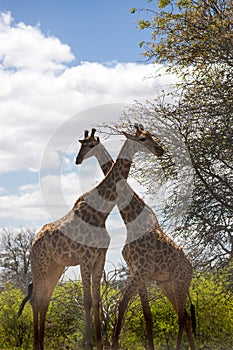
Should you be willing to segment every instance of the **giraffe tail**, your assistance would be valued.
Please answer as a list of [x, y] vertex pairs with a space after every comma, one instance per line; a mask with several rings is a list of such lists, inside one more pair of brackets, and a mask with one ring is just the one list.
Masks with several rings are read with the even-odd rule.
[[27, 295], [23, 300], [19, 308], [18, 313], [18, 317], [20, 317], [24, 308], [24, 307], [28, 300], [29, 301], [31, 299], [33, 288], [33, 283], [30, 283], [28, 286], [28, 291]]
[[189, 294], [190, 306], [191, 321], [192, 329], [193, 333], [195, 338], [196, 338], [196, 316], [195, 307], [193, 303], [192, 302], [190, 295]]

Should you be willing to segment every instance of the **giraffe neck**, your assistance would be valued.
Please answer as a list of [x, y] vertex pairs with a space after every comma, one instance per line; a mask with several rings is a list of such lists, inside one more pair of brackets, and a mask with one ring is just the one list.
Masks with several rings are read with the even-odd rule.
[[[120, 211], [121, 216], [123, 220], [126, 225], [135, 219], [141, 213], [145, 206], [144, 202], [132, 189], [127, 182], [123, 183], [121, 180], [121, 188], [117, 188], [121, 198], [121, 203], [118, 198], [117, 204]], [[98, 150], [95, 154], [95, 156], [97, 159], [105, 176], [109, 172], [112, 167], [114, 163], [110, 155], [104, 146], [100, 143]], [[122, 154], [126, 154], [124, 149], [119, 155], [118, 159], [119, 164], [123, 162], [124, 163], [128, 160], [126, 159], [122, 160]], [[124, 193], [125, 194], [125, 198], [121, 195]], [[104, 164], [103, 159], [102, 154], [104, 154]], [[126, 165], [130, 166], [130, 162]], [[128, 166], [126, 170], [127, 172]]]
[[[128, 176], [132, 162], [132, 159], [137, 150], [135, 146], [135, 142], [127, 140], [121, 150], [115, 164], [108, 152], [102, 144], [99, 145], [95, 156], [97, 159], [104, 174], [105, 175], [110, 173], [99, 186], [99, 191], [101, 191], [102, 184], [104, 188], [107, 181], [112, 182], [114, 186], [115, 191], [119, 190], [121, 194], [124, 187], [126, 191], [130, 196], [133, 200], [133, 197], [141, 202], [142, 207], [144, 207], [144, 203], [132, 189], [128, 184], [126, 180]], [[122, 217], [126, 220], [125, 214], [125, 210], [121, 209], [122, 211]], [[119, 208], [123, 208], [126, 206], [124, 204], [120, 205], [116, 203], [119, 207]], [[117, 182], [119, 184], [117, 187]], [[128, 223], [125, 221], [126, 225]]]
[[[124, 185], [129, 173], [133, 155], [136, 151], [136, 148], [127, 140], [124, 144], [120, 153], [117, 159], [104, 179], [99, 185], [79, 198], [72, 209], [67, 215], [56, 222], [56, 226], [60, 231], [73, 240], [77, 241], [79, 243], [89, 246], [106, 248], [109, 244], [109, 236], [106, 232], [105, 223], [108, 216], [118, 201], [118, 190], [121, 185]], [[104, 158], [101, 158], [101, 165]]]
[[[132, 158], [137, 151], [137, 143], [127, 139], [124, 144], [115, 163], [111, 167], [106, 176], [98, 186], [82, 196], [82, 202], [77, 201], [77, 205], [73, 209], [74, 212], [82, 221], [92, 225], [96, 225], [98, 228], [105, 227], [105, 221], [115, 205], [118, 205], [121, 215], [127, 227], [127, 241], [130, 242], [142, 236], [144, 231], [141, 226], [149, 228], [153, 225], [150, 219], [148, 224], [148, 214], [142, 216], [141, 214], [145, 213], [144, 207], [151, 212], [142, 200], [135, 194], [126, 181], [129, 173], [132, 162]], [[100, 163], [103, 170], [107, 173], [107, 167], [103, 166], [102, 159]], [[113, 162], [108, 159], [109, 166]], [[147, 223], [143, 222], [145, 217]], [[95, 218], [92, 221], [91, 218]]]
[[[118, 194], [118, 199], [117, 204], [122, 218], [127, 228], [127, 238], [126, 242], [131, 242], [140, 237], [154, 224], [158, 225], [156, 217], [152, 211], [144, 202], [132, 189], [126, 181], [124, 182], [121, 181], [121, 186], [119, 186], [117, 190]], [[104, 174], [110, 170], [113, 165], [113, 161], [110, 155], [102, 144], [101, 147], [95, 155], [99, 163]], [[101, 163], [102, 158], [100, 152], [105, 155], [105, 164]], [[119, 158], [125, 153], [125, 149], [120, 153]]]
[[[89, 192], [83, 195], [85, 201], [89, 208], [104, 213], [106, 218], [117, 203], [117, 196], [118, 198], [117, 188], [127, 179], [130, 169], [132, 162], [132, 158], [136, 150], [135, 146], [132, 145], [132, 143], [137, 143], [127, 140], [126, 140], [122, 148], [116, 161], [112, 166], [104, 179], [100, 182], [101, 183]], [[100, 160], [101, 167], [105, 167], [104, 171], [107, 172], [106, 167], [107, 166], [103, 166], [102, 159], [101, 157]], [[107, 163], [110, 165], [110, 162]]]
[[95, 156], [96, 157], [103, 172], [105, 176], [106, 176], [109, 171], [113, 165], [114, 163], [113, 158], [112, 160], [111, 156], [102, 144], [101, 143], [97, 146], [96, 146], [97, 148]]
[[113, 200], [113, 196], [115, 201], [117, 200], [117, 187], [123, 182], [121, 181], [127, 180], [132, 162], [133, 157], [137, 151], [137, 143], [133, 141], [127, 139], [124, 143], [118, 156], [115, 163], [112, 166], [104, 180], [97, 186], [97, 189], [103, 198]]

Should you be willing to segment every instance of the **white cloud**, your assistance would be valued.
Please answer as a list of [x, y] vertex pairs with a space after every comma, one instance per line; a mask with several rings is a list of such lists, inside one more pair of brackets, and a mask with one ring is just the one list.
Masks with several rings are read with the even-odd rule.
[[[2, 87], [0, 91], [0, 113], [2, 121], [0, 135], [1, 156], [0, 173], [14, 170], [25, 169], [35, 170], [40, 168], [40, 161], [43, 150], [50, 137], [56, 129], [60, 125], [73, 115], [81, 111], [94, 106], [109, 103], [132, 103], [136, 100], [152, 99], [160, 90], [161, 86], [171, 82], [171, 76], [160, 77], [155, 79], [148, 78], [155, 70], [154, 66], [134, 63], [119, 63], [105, 64], [85, 62], [73, 67], [66, 66], [73, 58], [70, 47], [61, 43], [57, 38], [44, 35], [38, 26], [34, 27], [21, 23], [13, 25], [13, 20], [10, 13], [2, 13], [0, 17], [0, 59], [2, 63], [0, 67], [0, 79]], [[76, 129], [77, 137], [81, 134], [90, 120], [76, 121]], [[51, 153], [55, 161], [55, 153]], [[62, 71], [58, 71], [61, 67]]]
[[9, 223], [11, 224], [11, 220], [21, 220], [25, 225], [26, 223], [29, 225], [47, 218], [46, 210], [44, 210], [40, 192], [39, 185], [29, 185], [24, 188], [20, 188], [16, 193], [9, 195], [5, 194], [1, 196], [1, 215], [0, 213], [2, 219], [9, 219]]
[[[16, 171], [38, 171], [42, 167], [42, 182], [48, 190], [47, 195], [55, 204], [59, 203], [56, 181], [62, 182], [63, 200], [64, 207], [60, 206], [58, 214], [62, 215], [70, 209], [77, 197], [87, 189], [92, 188], [101, 177], [98, 164], [94, 169], [87, 160], [86, 169], [83, 173], [81, 184], [76, 182], [77, 176], [76, 169], [72, 159], [63, 154], [63, 164], [61, 160], [61, 153], [65, 153], [69, 150], [78, 151], [77, 138], [83, 135], [83, 130], [105, 120], [118, 120], [120, 106], [132, 103], [136, 100], [143, 101], [147, 99], [151, 100], [161, 91], [161, 87], [167, 86], [176, 80], [174, 76], [165, 76], [147, 79], [157, 72], [153, 64], [119, 63], [115, 62], [106, 64], [85, 62], [75, 66], [70, 64], [74, 58], [70, 47], [62, 42], [56, 37], [44, 35], [39, 26], [32, 26], [21, 22], [15, 24], [10, 13], [1, 13], [0, 18], [0, 116], [1, 120], [0, 139], [0, 174]], [[4, 190], [5, 185], [1, 183], [0, 193], [1, 197], [0, 212], [0, 217], [5, 220], [9, 219], [9, 226], [14, 219], [21, 220], [25, 225], [49, 220], [41, 196], [41, 190], [38, 184], [26, 184], [22, 181], [23, 186], [19, 185], [13, 194]], [[110, 219], [110, 226], [118, 230], [119, 224], [114, 215]], [[50, 169], [60, 170], [61, 162], [65, 168], [65, 173], [50, 173]], [[95, 106], [115, 103], [110, 110], [108, 106], [103, 108]], [[106, 146], [110, 151], [116, 147], [112, 144]], [[83, 112], [91, 107], [96, 107], [87, 112]]]
[[[0, 91], [0, 109], [2, 124], [0, 139], [1, 150], [4, 152], [0, 166], [0, 173], [25, 168], [39, 168], [42, 151], [50, 137], [61, 124], [76, 113], [94, 106], [109, 103], [132, 103], [136, 100], [152, 99], [158, 91], [158, 87], [163, 81], [148, 79], [142, 80], [154, 67], [134, 64], [118, 64], [114, 67], [107, 67], [97, 63], [90, 63], [86, 62], [76, 67], [68, 68], [59, 75], [23, 70], [12, 72], [8, 70], [0, 70], [0, 80], [3, 87]], [[86, 124], [92, 120], [80, 120], [75, 122], [77, 138], [82, 132]], [[116, 119], [120, 116], [115, 115]], [[102, 120], [100, 116], [99, 122]]]
[[65, 67], [63, 63], [72, 61], [74, 58], [69, 46], [61, 43], [59, 39], [54, 37], [46, 37], [40, 30], [39, 26], [33, 27], [20, 22], [14, 26], [12, 25], [13, 19], [10, 13], [1, 13], [0, 20], [0, 58], [2, 62], [2, 67], [7, 68], [11, 67], [18, 68], [26, 68], [34, 70], [59, 70]]

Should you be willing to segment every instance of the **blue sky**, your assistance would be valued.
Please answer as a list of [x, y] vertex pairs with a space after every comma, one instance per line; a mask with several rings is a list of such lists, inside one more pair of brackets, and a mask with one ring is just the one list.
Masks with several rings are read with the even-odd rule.
[[90, 1], [70, 0], [66, 1], [62, 0], [35, 1], [1, 0], [0, 3], [1, 10], [6, 11], [11, 11], [16, 22], [21, 21], [34, 25], [39, 23], [42, 31], [46, 34], [53, 35], [59, 38], [63, 42], [68, 44], [71, 48], [77, 62], [84, 61], [94, 61], [103, 62], [116, 60], [122, 62], [135, 62], [144, 60], [138, 47], [138, 44], [141, 40], [150, 39], [150, 33], [145, 31], [139, 31], [137, 28], [137, 19], [143, 17], [143, 14], [130, 14], [130, 8], [135, 7], [140, 8], [148, 6], [145, 0], [128, 0], [118, 1], [110, 0]]
[[[137, 31], [136, 20], [143, 15], [131, 15], [130, 7], [144, 7], [146, 2], [137, 0], [107, 1], [50, 1], [0, 0], [0, 116], [1, 120], [0, 143], [0, 227], [10, 227], [19, 228], [27, 226], [40, 227], [51, 220], [50, 210], [43, 200], [53, 193], [51, 206], [59, 203], [56, 195], [60, 191], [65, 199], [57, 212], [57, 216], [66, 214], [80, 194], [96, 185], [101, 176], [98, 164], [92, 160], [84, 162], [82, 170], [74, 165], [74, 157], [79, 148], [78, 138], [82, 137], [84, 129], [88, 129], [104, 121], [117, 121], [125, 106], [133, 104], [136, 100], [142, 102], [150, 100], [159, 95], [161, 91], [175, 81], [175, 77], [167, 75], [154, 77], [158, 70], [164, 72], [163, 67], [144, 62], [137, 44], [142, 40], [149, 40], [149, 33]], [[123, 227], [116, 213], [108, 220], [108, 227], [115, 228], [115, 242], [123, 242]], [[109, 150], [116, 156], [122, 140], [117, 145], [108, 141]], [[44, 167], [42, 173], [41, 168], [42, 162]]]

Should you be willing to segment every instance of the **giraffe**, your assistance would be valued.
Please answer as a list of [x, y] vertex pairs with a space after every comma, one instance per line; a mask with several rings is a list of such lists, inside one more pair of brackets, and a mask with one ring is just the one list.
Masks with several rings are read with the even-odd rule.
[[[189, 340], [190, 348], [194, 350], [195, 348], [191, 330], [190, 317], [186, 309], [186, 301], [192, 276], [192, 268], [188, 259], [180, 247], [175, 244], [162, 230], [159, 225], [156, 217], [152, 211], [126, 182], [118, 190], [118, 199], [117, 204], [121, 215], [127, 229], [127, 239], [122, 254], [129, 268], [132, 279], [127, 288], [119, 305], [119, 314], [113, 339], [112, 349], [117, 349], [122, 320], [129, 300], [136, 290], [138, 289], [141, 300], [143, 311], [146, 321], [149, 349], [154, 350], [152, 327], [152, 317], [145, 284], [146, 280], [156, 280], [163, 292], [171, 302], [178, 316], [179, 324], [179, 329], [176, 350], [180, 349], [181, 345], [183, 329], [185, 329]], [[104, 174], [106, 175], [110, 168], [113, 162], [112, 158], [105, 148], [100, 142], [99, 138], [94, 137], [95, 129], [92, 129], [92, 133], [89, 138], [87, 130], [85, 133], [85, 138], [82, 142], [82, 147], [79, 156], [79, 163], [88, 157], [95, 156], [98, 160]], [[143, 133], [143, 125], [138, 126], [138, 132]]]
[[[136, 136], [133, 143], [130, 138], [135, 135], [126, 135], [126, 140], [115, 163], [111, 168], [107, 175], [100, 184], [88, 192], [80, 196], [70, 211], [63, 217], [54, 222], [45, 225], [37, 234], [32, 244], [31, 253], [32, 283], [29, 287], [28, 294], [22, 303], [19, 312], [21, 313], [26, 301], [30, 300], [33, 312], [34, 342], [33, 350], [44, 350], [44, 331], [46, 314], [53, 290], [65, 267], [79, 265], [83, 284], [84, 303], [86, 322], [86, 349], [89, 350], [93, 349], [91, 333], [91, 306], [93, 309], [97, 350], [103, 350], [101, 335], [100, 318], [99, 312], [100, 292], [100, 282], [104, 267], [106, 253], [110, 242], [110, 238], [105, 226], [105, 222], [109, 214], [115, 205], [117, 198], [116, 184], [127, 178], [134, 154], [139, 151], [150, 152], [156, 155], [161, 155], [162, 149], [158, 142], [150, 136], [143, 140]], [[128, 156], [126, 169], [123, 165], [126, 160], [121, 158]], [[145, 143], [146, 147], [142, 145]]]

